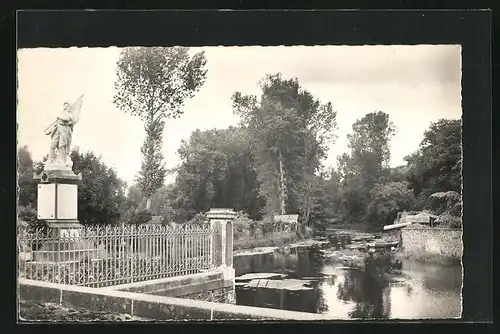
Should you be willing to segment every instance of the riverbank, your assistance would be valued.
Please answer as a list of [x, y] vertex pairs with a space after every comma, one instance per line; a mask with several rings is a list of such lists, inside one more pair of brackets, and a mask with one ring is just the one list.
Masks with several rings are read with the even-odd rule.
[[291, 249], [300, 248], [310, 248], [317, 247], [321, 248], [329, 244], [329, 241], [312, 239], [308, 238], [310, 239], [297, 240], [294, 242], [284, 243], [279, 246], [262, 246], [249, 248], [245, 249], [241, 249], [234, 251], [234, 256], [252, 256], [257, 255], [270, 254], [278, 252], [285, 253], [289, 252]]
[[263, 236], [258, 238], [243, 238], [234, 240], [233, 247], [233, 251], [249, 250], [260, 247], [282, 247], [291, 244], [300, 240], [300, 239], [295, 232], [284, 232], [284, 233], [276, 235]]

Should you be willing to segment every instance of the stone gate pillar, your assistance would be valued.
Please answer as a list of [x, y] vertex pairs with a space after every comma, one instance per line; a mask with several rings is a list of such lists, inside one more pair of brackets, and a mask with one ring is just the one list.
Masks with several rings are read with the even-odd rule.
[[215, 230], [213, 245], [214, 259], [218, 267], [222, 270], [225, 280], [234, 280], [235, 274], [233, 266], [233, 221], [236, 216], [236, 212], [231, 209], [211, 209], [207, 214], [207, 218], [209, 219], [211, 228]]

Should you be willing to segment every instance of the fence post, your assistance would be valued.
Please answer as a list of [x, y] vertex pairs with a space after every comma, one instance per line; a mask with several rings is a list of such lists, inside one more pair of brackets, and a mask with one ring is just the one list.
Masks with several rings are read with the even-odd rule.
[[213, 244], [213, 250], [216, 257], [216, 265], [222, 270], [225, 280], [234, 280], [235, 274], [233, 266], [233, 221], [236, 216], [236, 212], [231, 209], [211, 209], [207, 214], [207, 218], [209, 219], [211, 228], [215, 230]]

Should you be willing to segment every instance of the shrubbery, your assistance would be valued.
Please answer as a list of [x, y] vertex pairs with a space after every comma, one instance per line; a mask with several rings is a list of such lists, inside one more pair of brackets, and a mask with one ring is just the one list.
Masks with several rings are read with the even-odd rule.
[[437, 222], [439, 223], [439, 227], [457, 228], [461, 228], [462, 226], [462, 218], [460, 217], [455, 216], [448, 213], [443, 213], [443, 214], [439, 216]]
[[208, 219], [205, 213], [198, 213], [190, 220], [185, 224], [192, 225], [202, 226], [208, 222]]
[[252, 219], [249, 218], [247, 214], [242, 212], [243, 211], [239, 211], [233, 222], [234, 239], [238, 239], [247, 236], [252, 235], [256, 228], [255, 223]]
[[152, 218], [152, 214], [150, 211], [146, 210], [142, 210], [133, 214], [129, 222], [131, 224], [136, 224], [138, 225], [143, 224], [149, 222]]
[[33, 231], [42, 229], [46, 228], [46, 224], [45, 221], [39, 220], [37, 217], [37, 211], [35, 207], [31, 205], [27, 205], [29, 206], [18, 206], [18, 210], [17, 214], [19, 219], [27, 223], [27, 225], [28, 231], [33, 232]]

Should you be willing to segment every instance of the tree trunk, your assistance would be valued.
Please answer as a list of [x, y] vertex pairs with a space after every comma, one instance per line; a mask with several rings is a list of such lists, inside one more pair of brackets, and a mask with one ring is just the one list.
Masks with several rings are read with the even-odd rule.
[[307, 171], [307, 166], [308, 160], [307, 160], [309, 152], [309, 142], [306, 134], [304, 137], [304, 150], [303, 173], [303, 181], [305, 186], [303, 200], [303, 210], [304, 214], [303, 219], [303, 224], [307, 226], [309, 225], [310, 207], [310, 195], [311, 181], [308, 182], [309, 178]]
[[147, 197], [146, 206], [146, 210], [150, 210], [151, 206], [151, 197]]
[[280, 183], [280, 209], [281, 215], [285, 215], [286, 214], [285, 207], [285, 189], [284, 174], [283, 161], [281, 153], [281, 149], [279, 149], [279, 163]]
[[308, 186], [307, 188], [306, 197], [306, 205], [307, 203], [306, 209], [306, 213], [305, 222], [308, 227], [309, 225], [309, 221], [311, 213], [312, 200], [311, 198], [312, 186], [312, 182], [314, 181], [311, 181]]

